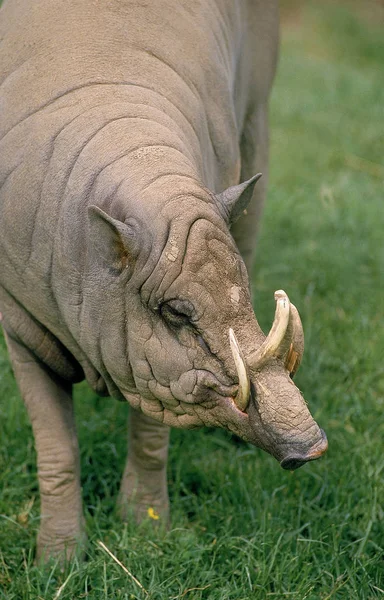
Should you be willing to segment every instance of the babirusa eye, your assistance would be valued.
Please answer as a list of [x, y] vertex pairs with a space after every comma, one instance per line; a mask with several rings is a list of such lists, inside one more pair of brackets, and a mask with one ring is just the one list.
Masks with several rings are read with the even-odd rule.
[[193, 309], [190, 304], [179, 300], [172, 300], [163, 303], [160, 308], [161, 315], [166, 322], [171, 326], [179, 328], [190, 324]]

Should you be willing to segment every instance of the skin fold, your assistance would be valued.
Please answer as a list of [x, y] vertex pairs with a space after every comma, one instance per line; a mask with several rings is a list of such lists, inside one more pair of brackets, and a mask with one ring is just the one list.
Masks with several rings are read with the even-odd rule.
[[[85, 539], [81, 504], [79, 458], [72, 403], [72, 384], [85, 379], [99, 395], [108, 395], [131, 404], [128, 456], [118, 501], [123, 518], [132, 505], [138, 520], [147, 516], [149, 507], [165, 522], [170, 517], [166, 473], [169, 427], [193, 428], [205, 425], [223, 427], [272, 454], [285, 468], [293, 468], [324, 453], [327, 438], [312, 418], [292, 379], [301, 330], [294, 318], [295, 308], [282, 296], [287, 321], [280, 344], [262, 362], [254, 360], [266, 339], [258, 324], [252, 308], [247, 271], [251, 268], [257, 229], [265, 193], [268, 167], [268, 99], [276, 64], [278, 37], [277, 3], [254, 0], [164, 0], [160, 2], [72, 0], [6, 0], [0, 11], [0, 307], [2, 323], [15, 375], [31, 419], [37, 451], [41, 506], [37, 558], [71, 554]], [[234, 331], [249, 387], [245, 407], [238, 407], [239, 377], [229, 339], [229, 330]], [[257, 183], [252, 177], [260, 171], [264, 177]]]

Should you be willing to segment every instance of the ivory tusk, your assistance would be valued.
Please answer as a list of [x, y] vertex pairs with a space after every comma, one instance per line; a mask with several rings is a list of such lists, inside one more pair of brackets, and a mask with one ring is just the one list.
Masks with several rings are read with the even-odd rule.
[[240, 348], [233, 330], [230, 327], [229, 334], [230, 345], [239, 381], [238, 392], [236, 397], [234, 400], [239, 410], [244, 412], [248, 405], [250, 392], [250, 387], [249, 378], [244, 360], [242, 356]]
[[299, 314], [295, 306], [291, 304], [290, 318], [292, 325], [292, 341], [285, 360], [285, 365], [290, 374], [292, 378], [299, 367], [304, 351], [304, 332]]
[[290, 318], [290, 302], [286, 293], [282, 290], [277, 290], [274, 295], [276, 302], [276, 307], [274, 319], [270, 332], [260, 348], [247, 357], [247, 362], [252, 368], [257, 369], [261, 367], [267, 360], [275, 355], [285, 336]]

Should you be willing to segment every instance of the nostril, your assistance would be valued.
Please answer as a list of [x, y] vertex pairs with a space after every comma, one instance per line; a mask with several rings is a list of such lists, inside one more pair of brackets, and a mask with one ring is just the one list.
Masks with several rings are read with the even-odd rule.
[[326, 435], [324, 431], [320, 429], [322, 437], [320, 442], [315, 445], [311, 451], [304, 455], [292, 455], [285, 458], [280, 462], [281, 467], [288, 470], [294, 470], [298, 468], [304, 464], [309, 461], [315, 460], [321, 457], [326, 451], [328, 447], [328, 443]]
[[283, 469], [290, 470], [296, 470], [307, 462], [307, 459], [302, 457], [297, 456], [294, 456], [283, 459], [280, 464]]

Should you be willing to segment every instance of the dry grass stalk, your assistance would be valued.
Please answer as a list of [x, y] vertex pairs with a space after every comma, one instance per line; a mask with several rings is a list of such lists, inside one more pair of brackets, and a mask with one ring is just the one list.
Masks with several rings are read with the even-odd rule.
[[103, 542], [99, 540], [97, 543], [104, 551], [108, 553], [115, 562], [123, 569], [125, 573], [129, 575], [131, 578], [148, 597], [148, 592], [140, 582], [125, 566], [108, 548]]

